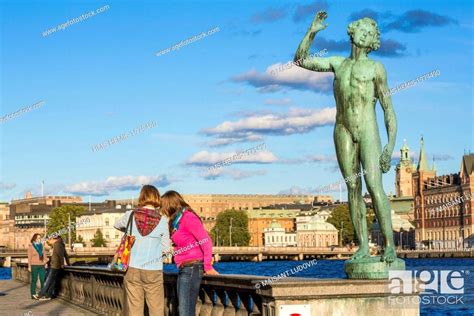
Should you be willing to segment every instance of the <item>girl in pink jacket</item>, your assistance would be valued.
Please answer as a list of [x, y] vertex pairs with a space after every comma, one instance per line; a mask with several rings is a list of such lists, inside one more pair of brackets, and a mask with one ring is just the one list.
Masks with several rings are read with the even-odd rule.
[[212, 241], [205, 229], [200, 218], [189, 206], [178, 192], [174, 191], [168, 191], [162, 197], [162, 211], [169, 217], [169, 224], [170, 234], [174, 247], [174, 260], [179, 270], [177, 284], [179, 311], [179, 316], [195, 316], [195, 308], [198, 295], [203, 274], [210, 275], [216, 275], [219, 273], [213, 269], [211, 261], [212, 259]]

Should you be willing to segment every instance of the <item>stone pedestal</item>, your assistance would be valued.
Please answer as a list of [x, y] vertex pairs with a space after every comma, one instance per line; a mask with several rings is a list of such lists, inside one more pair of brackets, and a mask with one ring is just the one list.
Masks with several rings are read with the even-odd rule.
[[287, 316], [292, 314], [286, 311], [291, 310], [304, 316], [308, 315], [315, 316], [349, 316], [368, 315], [374, 316], [378, 315], [389, 316], [420, 316], [419, 297], [417, 293], [407, 294], [391, 294], [389, 288], [390, 281], [386, 280], [324, 279], [289, 278], [261, 288], [256, 291], [262, 298], [262, 316]]
[[344, 266], [344, 270], [346, 274], [349, 279], [388, 279], [388, 275], [390, 270], [405, 270], [405, 262], [398, 258], [390, 264], [381, 261], [381, 256], [373, 256], [375, 257], [364, 258], [356, 260], [347, 260]]

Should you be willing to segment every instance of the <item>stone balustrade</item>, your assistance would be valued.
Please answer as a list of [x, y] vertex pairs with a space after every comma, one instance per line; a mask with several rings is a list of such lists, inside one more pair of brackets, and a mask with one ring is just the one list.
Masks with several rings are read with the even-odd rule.
[[[386, 316], [419, 316], [419, 303], [390, 306], [389, 297], [401, 298], [407, 301], [416, 302], [417, 294], [408, 294], [390, 295], [389, 290], [389, 280], [312, 279], [308, 278], [284, 278], [277, 280], [261, 276], [247, 275], [220, 275], [216, 276], [204, 276], [197, 305], [197, 316], [230, 316], [253, 315], [272, 316], [289, 315], [286, 311], [303, 307], [310, 313], [305, 315], [374, 315], [378, 312]], [[124, 304], [123, 273], [110, 271], [104, 268], [72, 266], [66, 267], [59, 295], [64, 300], [103, 315], [120, 315]], [[177, 316], [176, 273], [164, 273], [165, 299], [165, 315]], [[13, 268], [13, 278], [28, 283], [30, 278], [26, 264], [18, 263]]]
[[[105, 268], [73, 266], [65, 268], [60, 290], [59, 297], [67, 301], [100, 314], [115, 315], [120, 315], [124, 304], [123, 273], [119, 272], [113, 272]], [[219, 275], [221, 276], [204, 277], [201, 287], [201, 292], [197, 304], [197, 309], [200, 315], [222, 315], [222, 311], [226, 315], [262, 315], [262, 298], [256, 292], [255, 284], [260, 280], [264, 280], [264, 277], [236, 275]], [[176, 281], [177, 273], [164, 273], [165, 297], [165, 315], [178, 315], [177, 308]], [[27, 269], [27, 264], [17, 263], [13, 268], [13, 278], [28, 283], [30, 282], [30, 274]]]

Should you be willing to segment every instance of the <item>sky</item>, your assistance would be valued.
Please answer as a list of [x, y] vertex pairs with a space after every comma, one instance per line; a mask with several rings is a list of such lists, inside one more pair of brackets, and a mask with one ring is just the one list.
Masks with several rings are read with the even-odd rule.
[[[395, 165], [405, 139], [416, 163], [422, 134], [429, 163], [435, 162], [438, 175], [459, 172], [462, 154], [473, 149], [473, 7], [471, 1], [287, 1], [25, 1], [1, 0], [0, 159], [0, 202], [21, 198], [30, 190], [34, 196], [40, 195], [43, 180], [45, 195], [80, 195], [95, 201], [136, 197], [143, 184], [155, 184], [161, 192], [172, 189], [185, 194], [310, 194], [341, 179], [335, 156], [333, 133], [336, 112], [332, 89], [332, 73], [316, 73], [296, 67], [274, 72], [291, 59], [317, 11], [327, 10], [327, 28], [316, 35], [311, 53], [325, 51], [325, 56], [349, 56], [351, 49], [346, 27], [353, 20], [367, 16], [376, 20], [381, 31], [381, 47], [368, 56], [384, 65], [390, 88], [436, 70], [440, 74], [393, 95], [392, 99], [398, 122], [398, 132], [392, 163]], [[376, 104], [378, 123], [383, 145], [387, 142], [382, 108]], [[383, 178], [386, 193], [394, 193], [394, 167]], [[206, 34], [181, 45], [179, 49], [165, 51], [179, 43], [202, 33]], [[211, 167], [227, 158], [231, 161], [218, 168]], [[322, 192], [339, 198], [340, 191]]]

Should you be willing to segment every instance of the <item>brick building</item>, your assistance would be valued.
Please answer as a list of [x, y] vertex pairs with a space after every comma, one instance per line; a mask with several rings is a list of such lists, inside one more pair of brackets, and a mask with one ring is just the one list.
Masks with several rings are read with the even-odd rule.
[[426, 176], [421, 167], [413, 178], [415, 203], [416, 240], [419, 245], [423, 244], [432, 248], [459, 248], [467, 246], [466, 239], [472, 239], [474, 228], [474, 219], [472, 194], [474, 190], [474, 153], [462, 156], [461, 167], [458, 173], [439, 176]]

